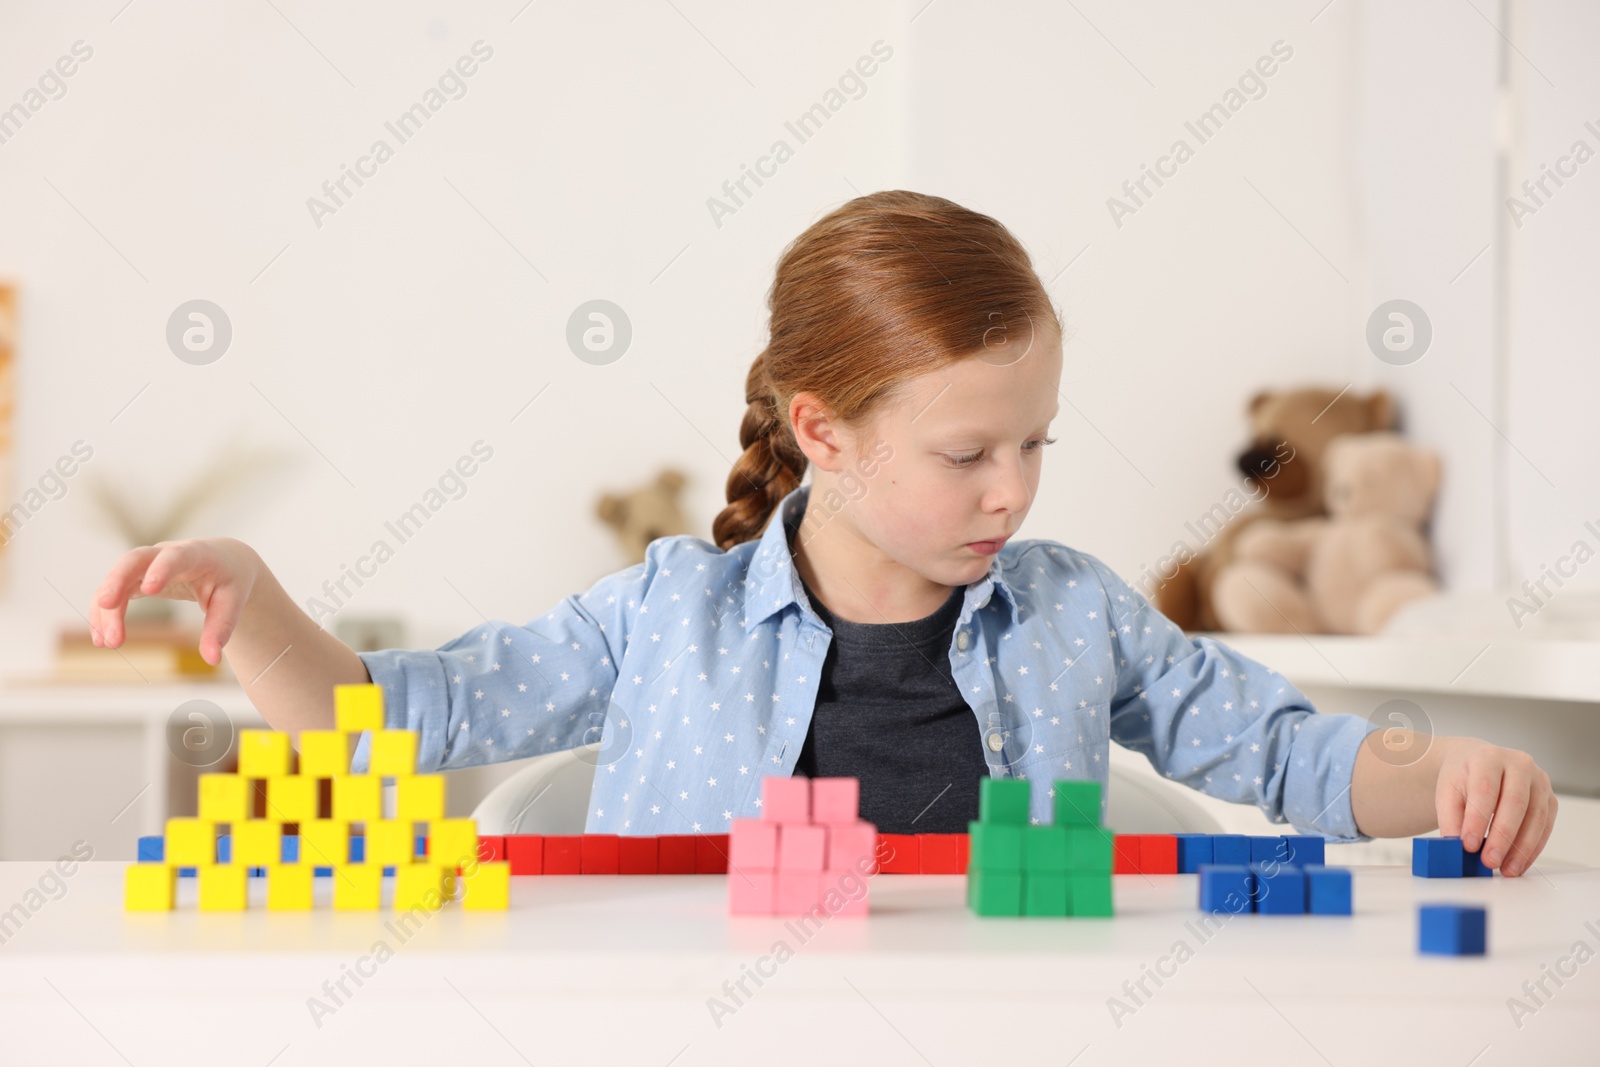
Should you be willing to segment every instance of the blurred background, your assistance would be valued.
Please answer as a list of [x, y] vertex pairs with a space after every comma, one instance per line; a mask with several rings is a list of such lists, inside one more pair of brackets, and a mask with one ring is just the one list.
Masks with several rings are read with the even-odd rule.
[[[737, 450], [746, 370], [764, 344], [766, 291], [784, 245], [855, 195], [898, 187], [939, 195], [1000, 219], [1026, 245], [1068, 325], [1062, 408], [1037, 500], [1021, 534], [1074, 544], [1156, 593], [1180, 544], [1194, 574], [1277, 497], [1249, 457], [1277, 440], [1321, 462], [1320, 424], [1355, 403], [1393, 414], [1359, 430], [1397, 432], [1407, 455], [1437, 459], [1436, 484], [1378, 463], [1379, 509], [1426, 549], [1403, 599], [1361, 632], [1239, 633], [1237, 647], [1282, 671], [1324, 707], [1526, 747], [1550, 770], [1581, 828], [1584, 797], [1600, 796], [1600, 565], [1600, 475], [1592, 461], [1600, 370], [1592, 320], [1600, 226], [1600, 8], [1575, 0], [972, 3], [952, 0], [757, 5], [711, 0], [614, 3], [109, 0], [0, 7], [0, 417], [0, 674], [0, 859], [47, 858], [85, 837], [101, 858], [133, 858], [135, 838], [194, 805], [193, 773], [226, 767], [234, 730], [259, 723], [236, 685], [195, 663], [196, 608], [148, 609], [145, 644], [120, 656], [82, 647], [90, 596], [120, 552], [157, 539], [224, 534], [250, 543], [305, 608], [357, 648], [436, 646], [487, 618], [525, 621], [632, 561], [648, 537], [673, 528], [708, 539]], [[506, 766], [453, 774], [451, 809], [465, 814]], [[1340, 572], [1335, 595], [1357, 596], [1372, 574]], [[1289, 518], [1329, 514], [1317, 498]]]

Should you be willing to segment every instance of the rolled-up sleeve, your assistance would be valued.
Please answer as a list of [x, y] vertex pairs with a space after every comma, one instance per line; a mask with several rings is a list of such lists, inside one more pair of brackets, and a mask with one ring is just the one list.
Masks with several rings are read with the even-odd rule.
[[1272, 822], [1288, 822], [1298, 831], [1344, 841], [1367, 840], [1356, 827], [1350, 799], [1351, 776], [1360, 744], [1375, 726], [1357, 715], [1319, 713], [1299, 689], [1268, 667], [1209, 637], [1191, 638], [1099, 560], [1085, 556], [1102, 583], [1111, 612], [1117, 677], [1110, 722], [1112, 740], [1145, 755], [1157, 772], [1221, 800], [1255, 804]]
[[[522, 625], [492, 619], [433, 650], [390, 649], [358, 653], [374, 682], [384, 690], [385, 726], [418, 732], [418, 772], [424, 773], [517, 759], [575, 747], [600, 739], [628, 638], [628, 629], [658, 568], [661, 539], [648, 546], [645, 561], [604, 577], [582, 593], [563, 598], [551, 611]], [[361, 735], [352, 760], [353, 771], [363, 774], [368, 766], [371, 733]]]

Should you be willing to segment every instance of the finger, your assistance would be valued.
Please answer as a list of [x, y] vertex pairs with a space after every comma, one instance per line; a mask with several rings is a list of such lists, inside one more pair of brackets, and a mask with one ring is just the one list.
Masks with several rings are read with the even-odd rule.
[[205, 621], [198, 649], [206, 661], [214, 666], [220, 663], [223, 649], [236, 627], [245, 599], [231, 586], [221, 586], [211, 597], [205, 607]]
[[1500, 795], [1488, 837], [1483, 847], [1483, 861], [1490, 867], [1500, 867], [1508, 855], [1510, 847], [1516, 838], [1528, 811], [1532, 783], [1530, 774], [1523, 770], [1513, 769], [1502, 778]]
[[1530, 799], [1523, 825], [1512, 842], [1506, 859], [1501, 869], [1505, 876], [1519, 876], [1531, 868], [1549, 836], [1551, 819], [1550, 801], [1554, 798], [1547, 784], [1540, 782], [1535, 784], [1530, 793]]
[[159, 550], [149, 564], [138, 587], [140, 592], [147, 596], [158, 596], [173, 582], [185, 576], [196, 566], [199, 548], [193, 541], [167, 542], [157, 546]]
[[1460, 834], [1464, 848], [1470, 851], [1478, 851], [1492, 817], [1497, 814], [1496, 809], [1502, 786], [1503, 765], [1498, 759], [1470, 759], [1468, 764], [1466, 793]]
[[158, 547], [146, 546], [126, 552], [113, 565], [97, 591], [90, 613], [91, 630], [97, 633], [102, 643], [110, 647], [118, 647], [122, 637], [124, 613], [127, 603], [138, 589], [150, 562], [160, 551]]
[[1446, 778], [1441, 775], [1436, 787], [1436, 810], [1441, 836], [1462, 836], [1463, 821], [1466, 802], [1466, 790], [1459, 780]]

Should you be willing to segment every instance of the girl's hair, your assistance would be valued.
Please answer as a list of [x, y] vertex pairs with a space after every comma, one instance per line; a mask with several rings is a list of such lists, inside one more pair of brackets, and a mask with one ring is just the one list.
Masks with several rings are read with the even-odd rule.
[[855, 198], [814, 223], [783, 251], [769, 295], [770, 341], [751, 366], [746, 383], [747, 409], [740, 428], [741, 453], [726, 484], [727, 505], [713, 523], [714, 542], [724, 550], [759, 537], [782, 498], [799, 486], [808, 464], [788, 422], [788, 404], [798, 392], [812, 392], [843, 424], [865, 429], [908, 380], [1037, 330], [1061, 336], [1061, 322], [1021, 243], [997, 220], [940, 197], [893, 189]]

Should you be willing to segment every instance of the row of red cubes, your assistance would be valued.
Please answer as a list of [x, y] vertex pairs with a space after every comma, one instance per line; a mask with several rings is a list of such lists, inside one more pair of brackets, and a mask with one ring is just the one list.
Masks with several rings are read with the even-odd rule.
[[[512, 875], [569, 874], [726, 874], [728, 865], [729, 834], [643, 836], [595, 834], [571, 835], [517, 835], [479, 837], [480, 861], [509, 861]], [[877, 834], [877, 874], [966, 874], [969, 855], [969, 834]], [[1172, 835], [1115, 835], [1113, 873], [1177, 874], [1177, 838]]]

